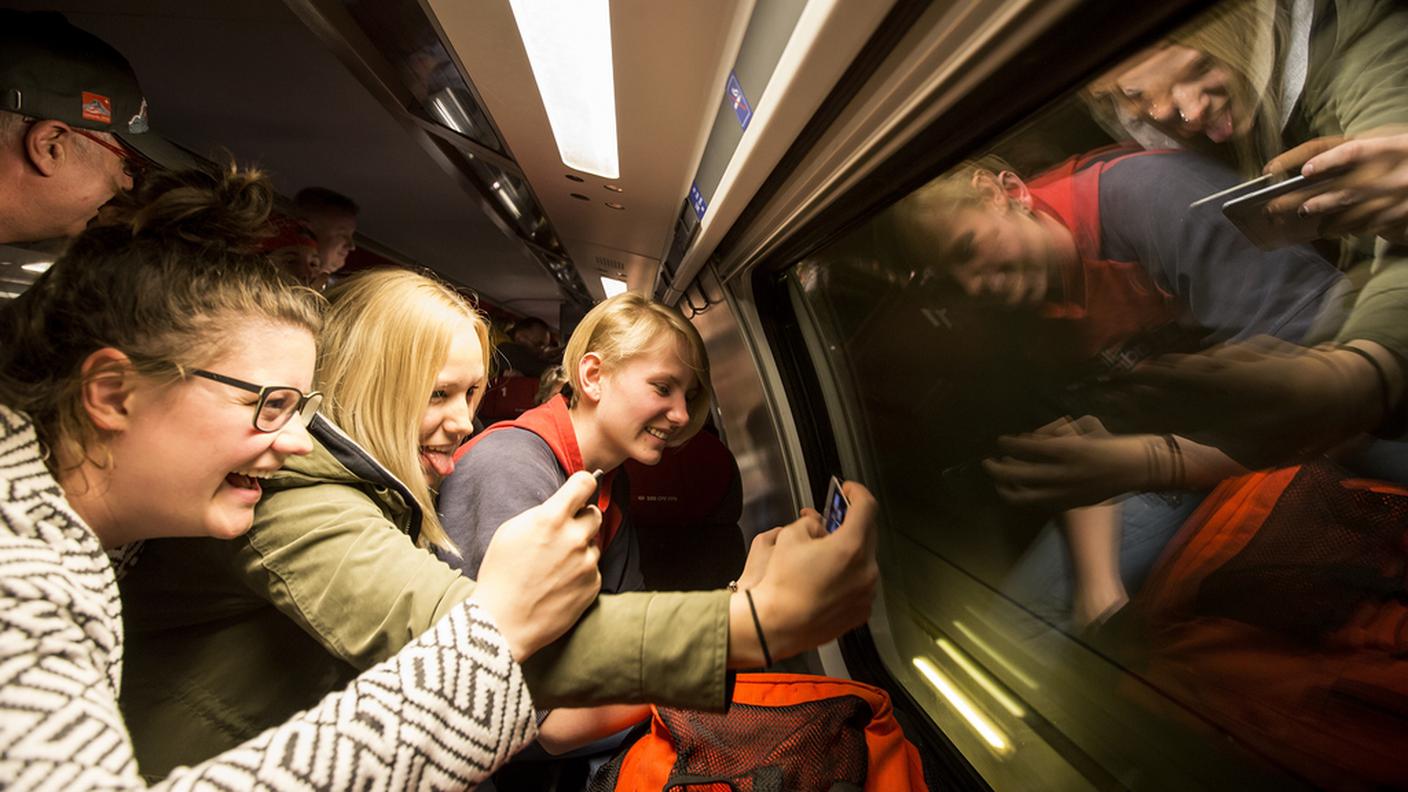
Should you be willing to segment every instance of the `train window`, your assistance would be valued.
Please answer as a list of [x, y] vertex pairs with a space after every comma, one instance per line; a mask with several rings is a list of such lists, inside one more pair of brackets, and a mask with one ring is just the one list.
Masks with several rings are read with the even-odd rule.
[[[1367, 439], [1311, 457], [1252, 433], [1251, 444], [1213, 446], [1202, 436], [1147, 432], [1152, 419], [1222, 411], [1249, 426], [1283, 405], [1203, 402], [1185, 385], [1190, 371], [1313, 354], [1299, 350], [1342, 339], [1357, 289], [1394, 267], [1390, 246], [1405, 232], [1377, 225], [1372, 205], [1328, 219], [1309, 202], [1371, 172], [1363, 160], [1290, 186], [1261, 176], [1265, 164], [1299, 174], [1307, 140], [1320, 152], [1356, 136], [1401, 168], [1408, 120], [1408, 15], [1398, 3], [1223, 2], [1117, 65], [786, 271], [787, 289], [804, 324], [848, 474], [869, 482], [886, 510], [881, 552], [885, 599], [872, 629], [886, 667], [993, 787], [1396, 786], [1408, 783], [1400, 756], [1408, 738], [1408, 612], [1405, 608], [1405, 447]], [[1166, 380], [1145, 376], [1156, 357]]]

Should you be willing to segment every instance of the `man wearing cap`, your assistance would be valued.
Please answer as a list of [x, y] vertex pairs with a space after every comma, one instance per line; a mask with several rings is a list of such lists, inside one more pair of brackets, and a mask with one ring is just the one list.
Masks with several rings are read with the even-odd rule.
[[128, 141], [149, 134], [146, 102], [132, 68], [121, 54], [100, 39], [71, 25], [61, 14], [0, 10], [0, 245], [75, 235], [82, 231], [103, 205], [118, 193], [130, 189], [143, 160]]

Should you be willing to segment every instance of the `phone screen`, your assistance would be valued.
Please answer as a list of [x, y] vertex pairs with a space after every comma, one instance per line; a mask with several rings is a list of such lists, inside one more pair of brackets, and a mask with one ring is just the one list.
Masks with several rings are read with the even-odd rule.
[[827, 532], [834, 533], [840, 526], [844, 520], [849, 504], [841, 489], [841, 481], [837, 478], [832, 476], [828, 490], [826, 506], [823, 517], [824, 524]]
[[1273, 219], [1264, 212], [1267, 204], [1274, 199], [1294, 192], [1314, 190], [1316, 184], [1334, 175], [1329, 173], [1308, 178], [1300, 175], [1287, 177], [1267, 176], [1252, 180], [1204, 198], [1189, 205], [1190, 210], [1208, 203], [1221, 203], [1222, 213], [1251, 241], [1263, 250], [1271, 251], [1285, 246], [1307, 242], [1319, 236], [1320, 218], [1278, 217]]

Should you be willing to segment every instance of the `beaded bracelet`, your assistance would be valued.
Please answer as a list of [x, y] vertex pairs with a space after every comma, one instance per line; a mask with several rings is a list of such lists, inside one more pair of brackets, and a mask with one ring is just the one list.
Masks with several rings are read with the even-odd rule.
[[1169, 451], [1170, 455], [1172, 486], [1176, 489], [1184, 489], [1186, 485], [1186, 466], [1183, 458], [1181, 446], [1179, 445], [1175, 436], [1171, 434], [1166, 434], [1162, 436]]

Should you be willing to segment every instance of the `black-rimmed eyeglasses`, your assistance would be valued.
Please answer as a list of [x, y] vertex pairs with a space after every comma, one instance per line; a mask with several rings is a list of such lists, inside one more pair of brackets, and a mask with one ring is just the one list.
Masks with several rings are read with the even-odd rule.
[[306, 394], [297, 388], [289, 386], [261, 386], [205, 370], [194, 369], [191, 374], [257, 394], [259, 398], [255, 408], [253, 424], [258, 431], [270, 433], [283, 429], [293, 415], [298, 414], [305, 427], [309, 424], [323, 402], [323, 395], [316, 391]]

